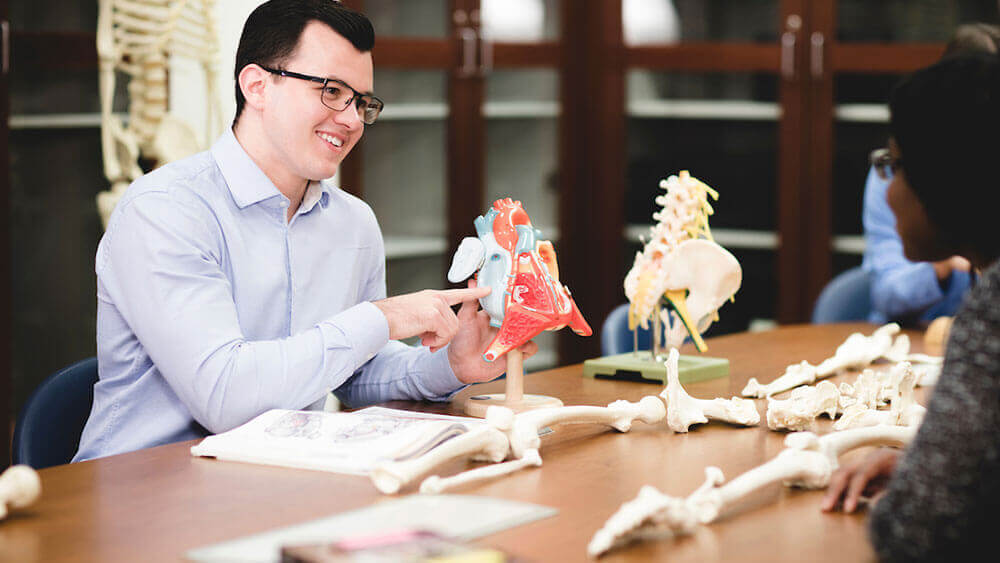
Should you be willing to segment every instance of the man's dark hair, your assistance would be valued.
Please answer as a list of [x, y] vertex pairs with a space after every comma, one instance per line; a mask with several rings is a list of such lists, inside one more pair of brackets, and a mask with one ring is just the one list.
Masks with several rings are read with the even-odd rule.
[[946, 243], [957, 247], [972, 249], [991, 259], [1000, 255], [1000, 238], [996, 234], [997, 211], [990, 203], [1000, 187], [1000, 166], [1000, 58], [980, 52], [946, 57], [932, 66], [912, 74], [895, 87], [890, 97], [890, 131], [900, 150], [901, 167], [908, 183]]
[[366, 16], [343, 6], [335, 0], [269, 0], [256, 8], [248, 17], [243, 28], [236, 54], [234, 76], [235, 80], [236, 110], [234, 122], [238, 121], [246, 102], [239, 83], [239, 74], [246, 65], [254, 63], [273, 68], [280, 68], [284, 62], [293, 56], [302, 32], [310, 21], [320, 21], [345, 38], [360, 52], [370, 51], [374, 45], [374, 31], [371, 23]]

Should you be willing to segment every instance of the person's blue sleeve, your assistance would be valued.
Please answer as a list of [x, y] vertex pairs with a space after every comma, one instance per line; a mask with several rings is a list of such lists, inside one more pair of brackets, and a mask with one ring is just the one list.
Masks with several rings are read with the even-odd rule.
[[[447, 346], [432, 354], [425, 346], [410, 346], [398, 341], [390, 341], [347, 382], [334, 391], [339, 399], [351, 407], [355, 407], [393, 400], [421, 400], [446, 401], [466, 386], [457, 379], [450, 365]], [[364, 301], [374, 301], [386, 298], [384, 246], [380, 235], [377, 235], [378, 245], [371, 276], [361, 294]]]
[[866, 184], [863, 208], [863, 223], [866, 246], [863, 261], [863, 268], [871, 274], [872, 281], [871, 296], [873, 310], [869, 320], [880, 323], [916, 314], [941, 301], [945, 297], [931, 263], [910, 261], [904, 256], [902, 242], [895, 228], [895, 218], [886, 198], [888, 182], [879, 178], [874, 169], [870, 169]]
[[97, 271], [125, 321], [174, 392], [198, 423], [213, 433], [229, 430], [272, 408], [301, 409], [317, 401], [330, 389], [339, 386], [386, 344], [389, 330], [380, 311], [370, 303], [360, 303], [306, 330], [282, 339], [251, 340], [242, 333], [231, 285], [220, 265], [217, 234], [212, 229], [212, 217], [196, 204], [180, 203], [154, 191], [119, 204], [116, 218], [106, 234], [106, 243], [98, 254]]

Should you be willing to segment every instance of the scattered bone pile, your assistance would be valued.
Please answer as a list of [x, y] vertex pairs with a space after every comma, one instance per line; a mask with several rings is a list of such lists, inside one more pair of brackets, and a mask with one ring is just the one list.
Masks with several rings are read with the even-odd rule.
[[825, 488], [838, 465], [838, 456], [858, 447], [874, 445], [902, 446], [909, 443], [916, 431], [916, 427], [905, 427], [880, 425], [836, 432], [819, 437], [809, 432], [790, 433], [785, 440], [786, 448], [773, 459], [741, 475], [725, 484], [722, 471], [716, 467], [706, 467], [706, 482], [687, 497], [682, 498], [667, 496], [651, 486], [644, 486], [635, 499], [624, 504], [593, 537], [588, 546], [588, 555], [597, 557], [616, 547], [656, 532], [678, 536], [693, 533], [698, 526], [711, 523], [727, 508], [755, 491], [775, 483], [782, 482], [790, 486], [813, 489]]
[[[637, 498], [624, 504], [593, 537], [587, 552], [594, 557], [654, 530], [685, 534], [715, 520], [722, 510], [756, 490], [776, 482], [807, 488], [824, 488], [838, 465], [838, 456], [857, 447], [880, 444], [905, 445], [912, 438], [923, 417], [925, 408], [915, 402], [914, 388], [918, 380], [940, 369], [941, 358], [909, 353], [910, 341], [895, 324], [888, 324], [868, 336], [859, 333], [851, 334], [832, 356], [815, 367], [805, 362], [789, 366], [783, 375], [765, 386], [752, 379], [743, 391], [743, 396], [768, 399], [766, 422], [771, 430], [792, 430], [785, 440], [786, 449], [772, 460], [726, 483], [720, 468], [706, 468], [706, 482], [685, 499], [666, 496], [651, 486], [642, 487]], [[688, 432], [691, 426], [715, 420], [742, 426], [758, 425], [761, 418], [754, 400], [737, 397], [706, 400], [691, 397], [679, 382], [677, 349], [671, 349], [667, 361], [667, 384], [659, 395], [646, 396], [637, 402], [618, 400], [606, 406], [570, 406], [538, 409], [517, 413], [503, 406], [490, 406], [483, 424], [419, 457], [382, 464], [370, 474], [374, 484], [383, 493], [394, 494], [451, 460], [479, 460], [491, 463], [448, 477], [429, 475], [418, 488], [422, 493], [439, 493], [461, 485], [497, 478], [526, 468], [542, 466], [540, 431], [554, 425], [572, 423], [602, 424], [627, 433], [636, 421], [654, 425], [666, 419], [667, 426], [676, 433]], [[833, 432], [820, 437], [809, 431], [817, 417], [825, 415], [834, 420]], [[852, 383], [833, 384], [824, 378], [849, 370], [863, 370]], [[888, 370], [875, 371], [869, 366], [882, 359], [892, 362]], [[791, 390], [787, 398], [777, 399], [773, 395]]]
[[[914, 387], [918, 384], [933, 385], [940, 372], [942, 358], [910, 353], [910, 340], [895, 323], [881, 326], [870, 337], [859, 333], [851, 334], [831, 357], [816, 366], [803, 362], [789, 366], [783, 375], [765, 386], [752, 378], [742, 393], [745, 397], [766, 398], [768, 402], [766, 418], [769, 429], [796, 431], [785, 438], [786, 449], [773, 459], [725, 484], [722, 472], [718, 467], [706, 467], [706, 482], [686, 498], [671, 497], [650, 486], [643, 487], [636, 498], [622, 505], [593, 537], [588, 547], [588, 555], [597, 557], [616, 547], [657, 532], [675, 536], [693, 533], [698, 526], [713, 522], [724, 509], [757, 490], [777, 482], [790, 486], [814, 489], [825, 488], [838, 465], [838, 456], [858, 447], [874, 445], [904, 446], [913, 438], [926, 410], [914, 400]], [[817, 417], [824, 415], [836, 420], [832, 426], [834, 431], [821, 437], [809, 431]], [[853, 383], [842, 382], [839, 386], [823, 379], [848, 370], [862, 370]], [[876, 371], [869, 367], [881, 358], [892, 363], [888, 370]], [[777, 399], [772, 396], [790, 390], [788, 398]]]

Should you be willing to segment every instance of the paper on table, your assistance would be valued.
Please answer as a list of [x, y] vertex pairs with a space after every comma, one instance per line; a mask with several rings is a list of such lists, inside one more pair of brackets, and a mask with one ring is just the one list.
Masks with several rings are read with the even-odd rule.
[[227, 460], [351, 474], [366, 474], [376, 465], [386, 461], [417, 456], [476, 425], [485, 423], [480, 419], [372, 407], [351, 413], [275, 409], [262, 414], [243, 425], [224, 433], [207, 437], [191, 449], [192, 455]]
[[364, 508], [296, 525], [190, 550], [185, 555], [188, 559], [203, 562], [232, 562], [264, 563], [279, 562], [281, 546], [327, 543], [351, 537], [395, 530], [422, 529], [462, 541], [467, 541], [558, 514], [556, 509], [528, 503], [465, 495], [413, 495], [401, 499], [387, 501]]

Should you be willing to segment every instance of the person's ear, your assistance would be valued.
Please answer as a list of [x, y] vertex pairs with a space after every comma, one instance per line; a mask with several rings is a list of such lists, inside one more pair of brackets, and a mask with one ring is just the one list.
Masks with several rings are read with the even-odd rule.
[[248, 106], [253, 108], [258, 111], [262, 109], [266, 97], [269, 73], [258, 65], [252, 63], [243, 67], [238, 76], [239, 85]]

